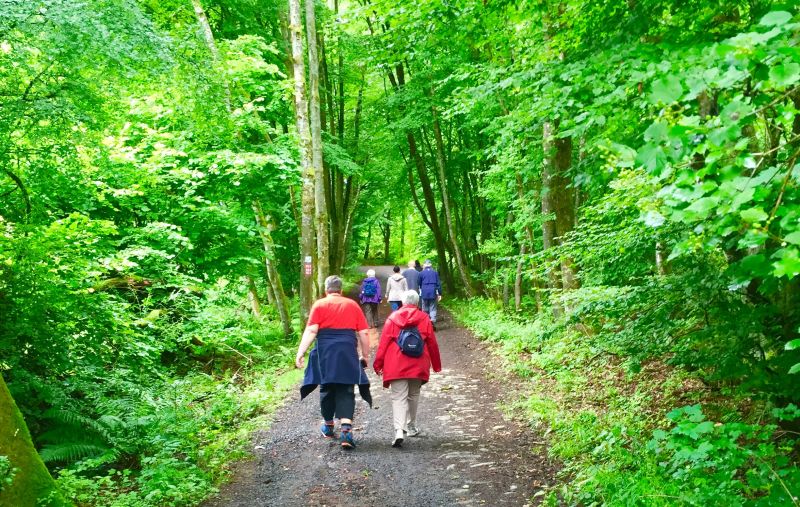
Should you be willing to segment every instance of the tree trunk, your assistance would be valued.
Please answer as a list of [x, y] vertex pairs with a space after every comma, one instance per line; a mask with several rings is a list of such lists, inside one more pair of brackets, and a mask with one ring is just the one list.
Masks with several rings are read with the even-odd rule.
[[[554, 138], [554, 132], [558, 125], [547, 122], [544, 126], [544, 133], [545, 160], [542, 180], [543, 184], [542, 195], [542, 214], [555, 214], [554, 218], [543, 223], [543, 230], [544, 248], [548, 249], [561, 244], [563, 237], [574, 228], [575, 220], [575, 203], [574, 190], [570, 185], [570, 180], [568, 174], [571, 164], [572, 148], [572, 137], [560, 138]], [[551, 268], [548, 273], [551, 288], [575, 289], [579, 285], [575, 275], [574, 265], [571, 259], [563, 258], [556, 262], [556, 266], [560, 269], [560, 275]], [[554, 312], [558, 313], [560, 309], [554, 304]]]
[[401, 207], [400, 225], [401, 229], [400, 234], [400, 245], [399, 257], [400, 259], [404, 258], [405, 252], [405, 246], [406, 224], [406, 217], [405, 202]]
[[255, 282], [251, 276], [247, 276], [248, 292], [248, 297], [253, 315], [257, 318], [261, 318], [261, 300], [260, 300]]
[[383, 233], [384, 249], [384, 263], [389, 263], [391, 258], [390, 253], [391, 224], [391, 209], [387, 209], [385, 217], [385, 223], [382, 229]]
[[[429, 218], [425, 222], [431, 230], [435, 239], [438, 263], [437, 267], [447, 289], [451, 293], [455, 293], [455, 286], [452, 274], [447, 263], [447, 244], [443, 236], [436, 206], [435, 197], [427, 171], [425, 162], [418, 150], [415, 136], [411, 130], [406, 130], [406, 137], [409, 148], [409, 155], [417, 170], [423, 192], [425, 205]], [[405, 84], [403, 65], [398, 63], [395, 70], [397, 75], [390, 71], [388, 75], [391, 85], [395, 91], [400, 91]], [[413, 176], [409, 175], [409, 183], [417, 206], [422, 210], [416, 198]]]
[[58, 506], [65, 506], [69, 505], [57, 490], [56, 485], [33, 445], [28, 428], [1, 375], [0, 376], [0, 453], [9, 459], [11, 467], [17, 470], [10, 485], [3, 485], [0, 495], [0, 505], [27, 507], [43, 504]]
[[469, 274], [461, 250], [454, 225], [451, 210], [450, 201], [445, 169], [446, 163], [444, 151], [444, 146], [440, 126], [435, 107], [432, 107], [433, 119], [433, 128], [436, 147], [436, 161], [439, 174], [440, 186], [444, 211], [445, 221], [455, 259], [456, 267], [461, 278], [465, 294], [469, 297], [473, 297], [473, 291]]
[[[556, 246], [556, 222], [554, 217], [548, 217], [555, 214], [553, 194], [555, 190], [555, 170], [553, 158], [550, 153], [553, 149], [553, 124], [546, 121], [543, 126], [543, 132], [544, 160], [542, 174], [542, 191], [541, 196], [542, 214], [545, 218], [542, 224], [543, 250], [547, 251]], [[556, 263], [548, 259], [547, 273], [548, 285], [551, 290], [560, 289], [562, 285], [562, 280]], [[554, 315], [559, 316], [562, 312], [561, 308], [554, 300], [551, 301]]]
[[370, 258], [370, 249], [373, 224], [371, 221], [368, 226], [368, 234], [367, 234], [365, 250], [364, 255], [364, 259], [367, 260]]
[[308, 52], [309, 85], [310, 97], [310, 120], [312, 155], [312, 163], [314, 178], [315, 223], [317, 242], [317, 281], [319, 293], [324, 293], [324, 280], [330, 273], [329, 255], [330, 249], [328, 214], [325, 191], [321, 130], [319, 82], [319, 63], [316, 34], [315, 2], [311, 0], [305, 0], [306, 14], [306, 28]]
[[253, 208], [259, 227], [259, 232], [261, 237], [265, 255], [265, 265], [268, 277], [268, 281], [273, 290], [274, 298], [274, 302], [280, 318], [283, 329], [285, 335], [290, 336], [293, 332], [291, 325], [291, 317], [289, 309], [289, 302], [284, 290], [280, 276], [274, 264], [274, 260], [276, 256], [275, 247], [271, 234], [275, 227], [271, 216], [265, 214], [259, 202], [254, 200]]
[[524, 241], [520, 246], [519, 257], [516, 268], [516, 271], [514, 287], [514, 291], [515, 311], [520, 312], [521, 310], [522, 288], [522, 277], [524, 262], [524, 257], [527, 253]]
[[455, 285], [447, 263], [447, 246], [441, 230], [438, 214], [436, 207], [435, 198], [425, 165], [424, 160], [417, 150], [416, 140], [412, 132], [407, 131], [407, 140], [411, 157], [415, 164], [422, 188], [424, 200], [428, 213], [428, 224], [433, 234], [437, 249], [438, 269], [450, 293], [455, 293]]
[[[192, 3], [196, 17], [206, 44], [211, 54], [212, 59], [217, 67], [221, 63], [218, 50], [216, 46], [215, 39], [203, 7], [200, 0], [192, 0]], [[224, 104], [227, 112], [231, 112], [231, 95], [227, 80], [223, 79]]]
[[305, 89], [305, 64], [303, 56], [303, 30], [300, 5], [300, 0], [289, 0], [289, 10], [290, 14], [289, 27], [291, 35], [292, 55], [294, 78], [294, 95], [296, 124], [298, 132], [302, 175], [302, 213], [300, 225], [300, 305], [304, 322], [307, 318], [312, 304], [314, 284], [313, 265], [311, 274], [305, 274], [305, 265], [313, 262], [314, 246], [315, 188], [315, 178], [313, 162], [312, 142], [307, 112], [308, 108]]

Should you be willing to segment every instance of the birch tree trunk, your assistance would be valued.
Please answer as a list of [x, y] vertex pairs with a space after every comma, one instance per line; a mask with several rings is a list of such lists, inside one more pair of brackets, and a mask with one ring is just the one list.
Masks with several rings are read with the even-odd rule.
[[[274, 248], [269, 248], [264, 240], [265, 260], [267, 268], [267, 279], [269, 286], [269, 292], [274, 295], [274, 299], [277, 304], [285, 335], [290, 335], [292, 331], [291, 326], [291, 317], [288, 311], [288, 301], [279, 276], [271, 260], [274, 256]], [[220, 64], [220, 59], [214, 36], [202, 6], [199, 0], [193, 0], [194, 10], [208, 49], [216, 66]], [[260, 316], [260, 304], [254, 283], [250, 279], [249, 288], [249, 297], [253, 311], [256, 316]], [[230, 95], [230, 89], [227, 80], [223, 79], [223, 85], [226, 101], [225, 105], [226, 111], [230, 114], [232, 110]], [[259, 204], [256, 201], [253, 205], [254, 214], [257, 223], [263, 228], [263, 213]], [[271, 237], [267, 231], [268, 237], [271, 246]], [[279, 308], [282, 303], [283, 309]], [[264, 235], [262, 230], [262, 240]]]
[[308, 53], [311, 140], [312, 154], [312, 165], [314, 177], [315, 226], [317, 242], [317, 281], [320, 293], [324, 293], [324, 280], [330, 274], [330, 245], [328, 223], [328, 210], [326, 202], [325, 181], [322, 146], [319, 83], [319, 63], [316, 33], [315, 2], [311, 0], [305, 0], [306, 20], [306, 29]]
[[313, 263], [314, 246], [315, 188], [315, 178], [313, 162], [312, 143], [308, 117], [308, 107], [305, 88], [305, 64], [303, 56], [303, 28], [301, 14], [300, 0], [289, 0], [289, 24], [292, 52], [292, 58], [294, 77], [294, 93], [296, 126], [298, 132], [301, 161], [302, 183], [300, 235], [300, 304], [303, 317], [303, 321], [307, 319], [313, 300], [314, 278], [312, 265], [312, 274], [305, 275], [305, 263]]
[[265, 255], [265, 265], [269, 281], [274, 290], [274, 302], [280, 318], [284, 333], [288, 336], [292, 334], [293, 330], [291, 324], [291, 315], [289, 309], [289, 302], [284, 290], [280, 276], [275, 266], [273, 261], [276, 256], [274, 243], [271, 234], [275, 227], [272, 218], [264, 213], [259, 201], [254, 201], [253, 206], [253, 210], [257, 218], [259, 226], [259, 232], [261, 237]]
[[247, 275], [248, 293], [248, 297], [253, 315], [257, 318], [261, 318], [261, 300], [260, 300], [255, 282], [253, 278]]
[[[193, 8], [199, 25], [208, 49], [211, 54], [214, 64], [219, 66], [220, 62], [219, 54], [211, 28], [206, 14], [200, 0], [192, 0]], [[231, 112], [231, 92], [226, 80], [223, 78], [224, 104], [227, 112]]]

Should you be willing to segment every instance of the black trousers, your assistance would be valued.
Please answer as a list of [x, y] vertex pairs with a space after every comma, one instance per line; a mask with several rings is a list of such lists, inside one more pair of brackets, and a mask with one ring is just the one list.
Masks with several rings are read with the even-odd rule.
[[322, 417], [327, 421], [331, 421], [336, 417], [340, 419], [353, 419], [355, 408], [355, 401], [354, 386], [351, 384], [338, 384], [332, 383], [320, 385], [320, 401]]

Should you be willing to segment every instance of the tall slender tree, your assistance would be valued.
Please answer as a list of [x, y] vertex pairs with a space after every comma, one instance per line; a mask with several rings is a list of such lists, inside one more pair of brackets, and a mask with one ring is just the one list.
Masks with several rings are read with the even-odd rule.
[[[300, 227], [300, 300], [304, 320], [308, 316], [313, 300], [314, 279], [313, 266], [315, 250], [314, 222], [315, 214], [315, 179], [312, 142], [308, 116], [308, 102], [306, 96], [302, 14], [300, 0], [289, 0], [289, 28], [291, 41], [294, 82], [295, 117], [300, 149], [302, 178], [301, 216]], [[306, 268], [311, 265], [310, 274]]]
[[320, 106], [320, 64], [318, 55], [315, 4], [314, 0], [305, 0], [306, 33], [308, 56], [309, 82], [309, 102], [312, 158], [311, 163], [314, 176], [315, 228], [317, 243], [317, 281], [320, 294], [324, 289], [324, 280], [330, 273], [330, 250], [328, 212], [326, 200], [325, 170], [323, 166], [323, 151], [321, 131], [322, 130]]

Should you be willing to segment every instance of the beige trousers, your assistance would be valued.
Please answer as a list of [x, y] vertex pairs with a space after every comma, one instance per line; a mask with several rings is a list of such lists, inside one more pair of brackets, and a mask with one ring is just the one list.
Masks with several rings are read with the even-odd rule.
[[406, 430], [408, 424], [416, 424], [417, 409], [422, 381], [418, 379], [399, 379], [391, 382], [390, 387], [393, 411], [394, 430]]

